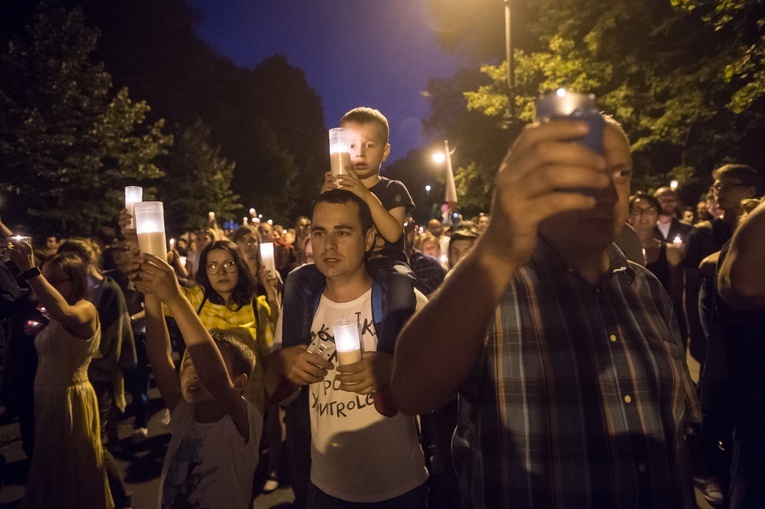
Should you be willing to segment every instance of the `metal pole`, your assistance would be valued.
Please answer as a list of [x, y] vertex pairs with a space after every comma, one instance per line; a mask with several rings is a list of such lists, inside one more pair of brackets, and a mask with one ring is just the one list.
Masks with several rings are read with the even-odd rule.
[[515, 117], [514, 91], [515, 92], [514, 64], [511, 31], [511, 7], [510, 0], [504, 0], [505, 16], [505, 28], [507, 71], [507, 82], [509, 89], [509, 113], [511, 117]]

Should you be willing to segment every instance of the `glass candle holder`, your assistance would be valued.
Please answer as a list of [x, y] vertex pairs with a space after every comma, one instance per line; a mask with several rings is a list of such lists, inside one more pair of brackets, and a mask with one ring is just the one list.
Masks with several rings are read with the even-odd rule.
[[163, 203], [158, 201], [136, 203], [134, 208], [137, 234], [139, 247], [140, 251], [146, 253], [154, 255], [164, 261], [167, 259], [167, 247], [164, 222]]
[[130, 229], [135, 229], [136, 225], [134, 209], [135, 204], [142, 202], [142, 188], [138, 186], [126, 186], [125, 189], [125, 207], [131, 215], [131, 220]]
[[358, 325], [355, 319], [342, 319], [333, 322], [332, 326], [338, 361], [340, 365], [345, 365], [357, 362], [362, 359]]
[[274, 255], [274, 243], [260, 243], [260, 249], [261, 259], [263, 263], [265, 269], [270, 270], [275, 277], [276, 274], [275, 262]]
[[351, 134], [347, 129], [339, 128], [331, 128], [329, 132], [330, 166], [332, 175], [335, 176], [349, 173], [351, 170], [351, 159], [350, 154]]

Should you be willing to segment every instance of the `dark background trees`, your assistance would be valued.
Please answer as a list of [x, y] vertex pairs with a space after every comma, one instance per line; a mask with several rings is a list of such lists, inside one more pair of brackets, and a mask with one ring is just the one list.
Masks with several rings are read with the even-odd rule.
[[[723, 163], [735, 161], [761, 167], [765, 149], [761, 141], [765, 132], [765, 43], [765, 3], [759, 0], [617, 0], [606, 2], [595, 0], [512, 0], [516, 74], [515, 102], [520, 122], [533, 120], [533, 99], [541, 93], [563, 87], [597, 94], [600, 107], [623, 123], [631, 139], [635, 166], [634, 189], [651, 190], [674, 179], [680, 181], [680, 193], [690, 204], [711, 184], [710, 171]], [[477, 147], [483, 142], [484, 150], [460, 162], [455, 174], [459, 196], [472, 206], [481, 201], [482, 185], [473, 190], [464, 184], [490, 178], [496, 162], [489, 146], [501, 138], [496, 131], [506, 118], [509, 94], [505, 73], [501, 0], [478, 0], [454, 3], [443, 0], [431, 0], [432, 12], [441, 13], [444, 28], [441, 39], [445, 48], [480, 55], [487, 64], [481, 70], [471, 69], [449, 80], [433, 82], [428, 90], [434, 104], [427, 126], [457, 145]], [[472, 125], [471, 115], [477, 111], [495, 121]], [[501, 151], [505, 151], [514, 133], [508, 132]], [[482, 198], [486, 209], [490, 194]], [[465, 92], [460, 99], [454, 90]], [[473, 163], [479, 174], [473, 176]]]
[[[251, 206], [279, 221], [286, 221], [307, 210], [327, 168], [326, 139], [320, 99], [308, 85], [302, 72], [290, 66], [284, 57], [274, 56], [255, 69], [243, 69], [217, 54], [193, 33], [198, 15], [181, 0], [117, 0], [106, 2], [94, 0], [63, 0], [54, 4], [70, 11], [78, 7], [77, 21], [88, 33], [88, 49], [80, 52], [82, 70], [90, 66], [102, 73], [97, 93], [104, 98], [112, 97], [132, 106], [135, 125], [149, 121], [161, 150], [144, 150], [133, 140], [133, 162], [123, 155], [118, 166], [115, 157], [100, 157], [101, 170], [128, 169], [121, 179], [148, 186], [148, 196], [175, 204], [188, 209], [168, 212], [169, 227], [193, 226], [189, 222], [203, 223], [208, 209], [216, 210], [220, 219], [237, 219]], [[2, 208], [9, 221], [21, 222], [29, 216], [33, 229], [59, 229], [68, 234], [88, 234], [94, 224], [113, 223], [121, 202], [122, 180], [103, 181], [103, 194], [92, 188], [86, 195], [59, 176], [83, 165], [63, 152], [45, 154], [49, 178], [57, 182], [57, 200], [41, 203], [37, 209], [49, 209], [44, 219], [57, 218], [52, 222], [37, 222], [27, 199], [17, 199], [20, 188], [33, 189], [39, 184], [25, 173], [13, 181], [7, 157], [0, 164], [0, 180], [5, 190], [13, 189]], [[22, 0], [9, 0], [0, 4], [0, 41], [21, 40], [38, 50], [42, 61], [52, 56], [44, 53], [53, 50], [52, 38], [37, 48], [24, 27], [34, 23], [35, 3]], [[32, 83], [41, 92], [52, 84], [49, 78], [18, 68], [19, 63], [9, 61], [7, 65], [16, 65], [0, 88], [8, 96], [11, 84], [20, 90]], [[23, 145], [8, 136], [24, 134], [18, 127], [25, 115], [15, 114], [13, 125], [7, 112], [3, 121], [3, 141], [18, 151]], [[61, 111], [60, 96], [40, 94], [29, 104], [32, 109]], [[113, 122], [129, 123], [128, 106], [112, 109]], [[82, 217], [60, 206], [67, 203], [81, 204]], [[165, 124], [172, 126], [177, 142], [174, 146]], [[88, 83], [85, 75], [71, 79], [72, 83]], [[206, 190], [205, 185], [217, 181], [218, 188]], [[77, 177], [86, 182], [87, 167]], [[21, 57], [14, 53], [9, 60], [18, 61]], [[201, 144], [192, 148], [189, 139]], [[139, 98], [139, 103], [130, 103], [130, 98]], [[50, 133], [55, 122], [45, 128]], [[119, 93], [110, 90], [112, 82]]]

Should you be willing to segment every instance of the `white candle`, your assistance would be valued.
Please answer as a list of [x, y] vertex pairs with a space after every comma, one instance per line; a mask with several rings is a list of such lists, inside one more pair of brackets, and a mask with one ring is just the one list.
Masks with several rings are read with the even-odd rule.
[[341, 175], [349, 172], [351, 167], [350, 146], [350, 131], [340, 128], [334, 128], [329, 130], [330, 169], [333, 176]]
[[673, 245], [678, 248], [681, 248], [683, 244], [683, 242], [679, 234], [673, 240]]
[[256, 209], [254, 208], [250, 208], [249, 211], [250, 216], [253, 217], [256, 215]]
[[362, 359], [358, 326], [356, 320], [352, 319], [343, 319], [333, 322], [332, 326], [339, 365], [345, 365], [357, 362]]
[[167, 260], [167, 246], [165, 234], [163, 207], [162, 202], [142, 202], [135, 205], [136, 229], [138, 240], [139, 248], [142, 252], [154, 255], [163, 260]]
[[215, 220], [215, 212], [211, 211], [209, 212], [208, 213], [208, 219], [211, 221]]
[[248, 225], [248, 217], [244, 216], [243, 219], [243, 225]]
[[670, 184], [670, 188], [674, 191], [678, 188], [678, 181], [676, 180], [672, 180]]
[[130, 229], [135, 229], [136, 227], [134, 208], [135, 204], [142, 202], [142, 188], [137, 186], [126, 186], [125, 189], [125, 207], [131, 215], [131, 220]]
[[273, 243], [260, 243], [260, 249], [261, 259], [263, 263], [265, 269], [270, 270], [275, 277], [276, 272], [274, 256], [274, 247]]

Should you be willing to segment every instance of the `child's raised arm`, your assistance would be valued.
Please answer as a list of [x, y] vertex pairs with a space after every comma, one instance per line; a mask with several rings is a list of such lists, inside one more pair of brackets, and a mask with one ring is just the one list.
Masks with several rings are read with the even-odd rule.
[[174, 271], [167, 263], [152, 255], [142, 254], [140, 269], [137, 273], [136, 286], [143, 292], [155, 296], [167, 305], [175, 318], [198, 376], [204, 386], [231, 417], [244, 439], [249, 440], [249, 428], [246, 402], [242, 397], [239, 390], [247, 381], [247, 375], [237, 375], [233, 383], [220, 351], [188, 300], [179, 287]]
[[389, 210], [384, 207], [378, 197], [367, 188], [359, 177], [355, 173], [351, 172], [335, 177], [336, 188], [350, 191], [359, 197], [369, 206], [374, 224], [377, 230], [383, 238], [389, 243], [393, 244], [399, 241], [403, 234], [403, 226], [406, 214], [406, 208], [403, 206], [395, 207]]
[[[157, 296], [147, 294], [145, 298], [145, 317], [147, 352], [157, 386], [166, 405], [172, 412], [182, 397], [179, 377], [171, 356], [170, 340], [164, 316], [161, 302]], [[135, 281], [137, 286], [139, 281]]]

